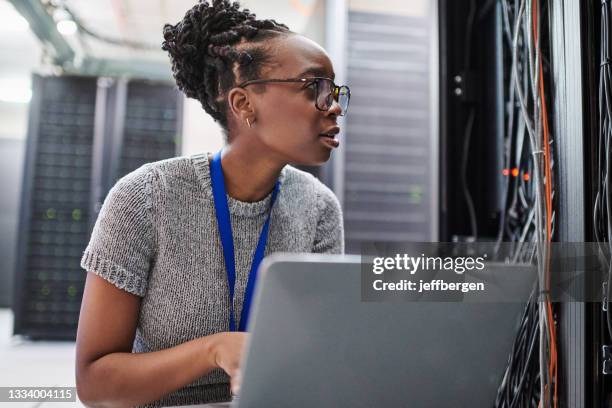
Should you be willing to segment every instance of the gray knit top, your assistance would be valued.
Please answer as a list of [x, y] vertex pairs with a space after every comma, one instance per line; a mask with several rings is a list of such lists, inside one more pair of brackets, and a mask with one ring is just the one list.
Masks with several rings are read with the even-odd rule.
[[[98, 217], [89, 243], [81, 259], [81, 267], [107, 280], [119, 288], [142, 298], [135, 338], [132, 351], [138, 353], [155, 351], [172, 347], [193, 339], [229, 330], [229, 298], [225, 265], [218, 231], [210, 179], [208, 153], [186, 157], [178, 157], [147, 164], [121, 178], [108, 193]], [[344, 236], [341, 208], [333, 192], [312, 175], [288, 165], [280, 173], [281, 188], [272, 211], [266, 255], [275, 252], [344, 253]], [[254, 251], [269, 208], [271, 194], [258, 202], [243, 202], [227, 196], [235, 248], [236, 276], [234, 309], [238, 325], [249, 271]], [[183, 405], [231, 400], [228, 377], [222, 369], [216, 369], [186, 386], [147, 406]]]

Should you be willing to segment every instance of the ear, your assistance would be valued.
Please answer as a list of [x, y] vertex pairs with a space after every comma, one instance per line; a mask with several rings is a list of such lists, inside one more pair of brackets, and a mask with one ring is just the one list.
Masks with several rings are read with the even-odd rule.
[[227, 98], [229, 109], [234, 118], [240, 122], [244, 122], [248, 118], [253, 118], [255, 112], [254, 101], [246, 90], [247, 89], [236, 87], [229, 91]]

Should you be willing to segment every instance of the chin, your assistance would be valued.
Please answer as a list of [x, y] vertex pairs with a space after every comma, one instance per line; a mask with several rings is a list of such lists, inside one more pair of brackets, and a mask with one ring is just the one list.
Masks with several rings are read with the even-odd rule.
[[304, 154], [300, 155], [300, 159], [294, 163], [296, 164], [306, 166], [320, 166], [328, 162], [331, 156], [332, 151], [328, 149], [323, 150], [318, 150], [314, 152], [306, 157]]
[[328, 150], [326, 149], [321, 155], [321, 160], [320, 160], [315, 164], [313, 165], [322, 165], [329, 161], [330, 157], [331, 159], [332, 150]]
[[326, 163], [330, 158], [332, 151], [326, 148], [324, 149], [317, 148], [313, 149], [309, 147], [308, 150], [304, 148], [300, 149], [296, 151], [286, 152], [283, 154], [285, 157], [287, 162], [294, 165], [305, 166], [320, 166]]

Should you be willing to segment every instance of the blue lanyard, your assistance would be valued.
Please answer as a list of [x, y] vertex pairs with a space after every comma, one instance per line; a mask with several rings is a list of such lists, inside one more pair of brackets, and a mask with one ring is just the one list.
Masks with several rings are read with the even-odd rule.
[[[221, 164], [221, 155], [222, 149], [212, 158], [210, 167], [214, 203], [227, 274], [230, 303], [229, 301], [230, 314], [229, 323], [230, 331], [236, 331], [233, 302], [234, 298], [235, 280], [235, 267], [234, 246], [230, 216], [222, 167]], [[244, 301], [238, 331], [246, 331], [246, 329], [258, 268], [264, 256], [265, 249], [267, 242], [271, 213], [281, 184], [277, 181], [271, 196], [270, 211], [264, 224], [260, 235], [251, 266], [245, 291]]]

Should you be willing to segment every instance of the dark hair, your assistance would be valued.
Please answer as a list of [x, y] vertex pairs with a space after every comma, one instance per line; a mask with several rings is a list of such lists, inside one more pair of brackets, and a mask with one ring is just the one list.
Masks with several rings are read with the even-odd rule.
[[[227, 138], [228, 129], [226, 93], [237, 83], [234, 71], [237, 65], [237, 72], [241, 81], [256, 79], [260, 74], [261, 68], [270, 58], [269, 52], [265, 47], [255, 44], [265, 39], [282, 34], [290, 33], [288, 27], [273, 20], [259, 20], [247, 9], [240, 10], [240, 3], [226, 0], [213, 0], [212, 5], [205, 1], [200, 2], [187, 11], [182, 20], [175, 25], [166, 24], [163, 30], [164, 40], [161, 48], [168, 52], [172, 65], [172, 71], [178, 87], [186, 96], [200, 101], [204, 110], [214, 118], [223, 128]], [[233, 47], [240, 42], [239, 48]]]

